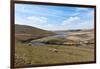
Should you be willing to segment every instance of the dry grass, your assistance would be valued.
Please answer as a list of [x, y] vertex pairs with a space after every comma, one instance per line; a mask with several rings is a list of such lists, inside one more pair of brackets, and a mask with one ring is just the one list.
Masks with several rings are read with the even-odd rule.
[[[16, 68], [17, 66], [21, 67], [19, 66], [35, 65], [39, 65], [52, 64], [67, 63], [72, 63], [81, 62], [94, 61], [94, 45], [95, 47], [94, 38], [94, 33], [90, 31], [91, 32], [85, 31], [81, 31], [79, 32], [73, 32], [73, 33], [71, 32], [67, 37], [63, 39], [56, 38], [52, 37], [54, 38], [49, 37], [51, 38], [48, 37], [36, 40], [34, 41], [39, 41], [53, 43], [52, 45], [48, 44], [40, 46], [39, 45], [29, 46], [30, 45], [26, 43], [22, 43], [17, 41], [15, 43], [15, 64]], [[64, 44], [60, 45], [54, 44], [55, 43], [58, 42], [58, 43], [61, 42], [65, 44], [63, 45]], [[54, 49], [58, 50], [56, 52], [51, 50], [55, 50]], [[85, 45], [80, 44], [80, 40], [81, 42]]]
[[[15, 52], [16, 51], [15, 55], [16, 53], [15, 60], [15, 66], [20, 66], [33, 65], [52, 64], [66, 63], [77, 62], [83, 62], [90, 61], [94, 61], [94, 49], [90, 48], [81, 47], [73, 46], [67, 46], [55, 45], [49, 46], [51, 45], [44, 46], [46, 45], [42, 46], [28, 46], [28, 44], [23, 44], [18, 42], [17, 41], [16, 46], [15, 50], [16, 48]], [[58, 52], [54, 52], [49, 50], [52, 49], [57, 49]]]

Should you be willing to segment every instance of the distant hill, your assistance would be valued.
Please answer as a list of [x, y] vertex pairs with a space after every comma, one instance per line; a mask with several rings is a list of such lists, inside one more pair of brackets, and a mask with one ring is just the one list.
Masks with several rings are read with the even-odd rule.
[[44, 30], [34, 27], [25, 25], [21, 25], [15, 24], [15, 39], [20, 40], [28, 40], [33, 39], [40, 38], [52, 35], [54, 35], [54, 33], [50, 31]]
[[88, 31], [93, 32], [95, 30], [93, 29], [77, 29], [73, 30], [65, 30], [53, 31], [56, 32], [81, 32], [79, 31], [83, 32], [82, 31], [86, 32], [90, 32]]

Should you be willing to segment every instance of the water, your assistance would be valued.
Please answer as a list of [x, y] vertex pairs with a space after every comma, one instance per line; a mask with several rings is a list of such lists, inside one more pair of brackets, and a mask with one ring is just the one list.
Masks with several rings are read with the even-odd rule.
[[[67, 33], [63, 32], [56, 32], [55, 31], [56, 35], [45, 37], [43, 38], [49, 38], [47, 37], [52, 38], [65, 38], [67, 35]], [[36, 46], [41, 45], [48, 45], [46, 43], [38, 41], [33, 41], [29, 43], [33, 46], [38, 45]]]
[[67, 36], [67, 33], [65, 32], [54, 32], [57, 34], [52, 37], [63, 38]]
[[33, 41], [29, 43], [32, 43], [30, 44], [34, 46], [35, 45], [45, 45], [45, 43], [37, 41]]

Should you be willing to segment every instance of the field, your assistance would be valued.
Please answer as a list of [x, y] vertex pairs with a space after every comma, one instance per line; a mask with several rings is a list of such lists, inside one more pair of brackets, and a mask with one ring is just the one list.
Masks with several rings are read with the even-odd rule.
[[[95, 45], [94, 40], [94, 31], [92, 30], [84, 30], [86, 31], [68, 32], [66, 33], [70, 33], [66, 36], [68, 37], [64, 36], [63, 38], [54, 37], [56, 36], [45, 37], [33, 40], [30, 42], [21, 42], [17, 40], [15, 42], [15, 67], [25, 66], [32, 65], [38, 65], [53, 64], [70, 63], [82, 62], [93, 61], [94, 61], [94, 49]], [[39, 43], [36, 43], [37, 42]]]
[[[15, 59], [16, 57], [15, 62], [15, 66], [23, 66], [27, 65], [25, 66], [30, 65], [36, 65], [40, 64], [38, 65], [45, 64], [52, 64], [65, 63], [76, 62], [80, 62], [93, 61], [94, 59], [94, 54], [93, 56], [94, 52], [94, 49], [82, 47], [72, 46], [65, 46], [57, 45], [53, 45], [49, 46], [51, 45], [45, 46], [28, 46], [27, 44], [17, 43], [16, 46], [16, 54], [14, 55], [16, 55]], [[57, 52], [52, 51], [53, 49], [57, 49]]]

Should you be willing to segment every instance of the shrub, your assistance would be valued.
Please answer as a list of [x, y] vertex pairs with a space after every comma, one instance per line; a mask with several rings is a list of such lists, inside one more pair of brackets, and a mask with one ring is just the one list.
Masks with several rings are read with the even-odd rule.
[[45, 42], [45, 43], [50, 44], [63, 44], [64, 43], [64, 39], [62, 38], [52, 38], [54, 39], [50, 39], [46, 41]]

